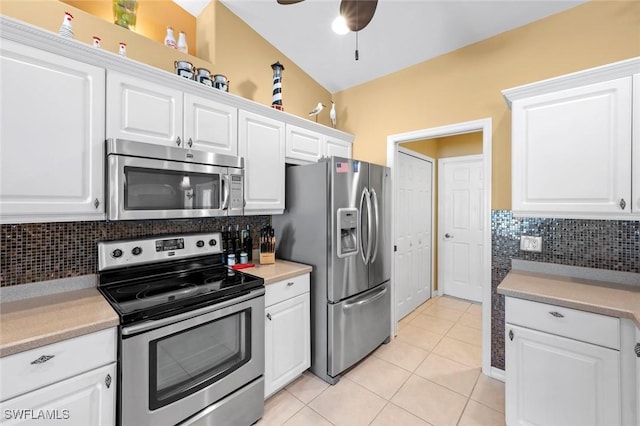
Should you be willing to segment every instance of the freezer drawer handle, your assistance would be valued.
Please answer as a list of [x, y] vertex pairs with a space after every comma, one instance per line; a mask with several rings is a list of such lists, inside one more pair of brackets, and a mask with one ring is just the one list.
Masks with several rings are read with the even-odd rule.
[[344, 305], [343, 309], [345, 310], [350, 309], [355, 306], [359, 307], [363, 305], [368, 304], [380, 298], [386, 294], [388, 290], [387, 287], [383, 288], [383, 289], [372, 296], [352, 303], [346, 304]]

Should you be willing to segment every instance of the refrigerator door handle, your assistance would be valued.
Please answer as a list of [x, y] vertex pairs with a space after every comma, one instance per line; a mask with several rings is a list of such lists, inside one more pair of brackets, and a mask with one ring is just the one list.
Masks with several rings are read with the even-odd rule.
[[377, 257], [379, 242], [379, 211], [377, 195], [375, 189], [371, 188], [370, 192], [370, 196], [372, 200], [374, 208], [375, 226], [375, 242], [372, 256], [371, 257], [371, 263], [375, 262]]
[[363, 299], [360, 299], [354, 302], [343, 305], [343, 310], [347, 310], [357, 306], [360, 306], [368, 304], [380, 298], [386, 294], [388, 290], [386, 286], [373, 295], [367, 297]]
[[371, 225], [370, 218], [371, 214], [371, 209], [369, 197], [369, 192], [367, 188], [364, 188], [361, 195], [359, 211], [360, 215], [358, 225], [362, 233], [362, 223], [363, 207], [366, 200], [367, 206], [367, 248], [365, 252], [364, 243], [364, 238], [360, 237], [360, 251], [362, 259], [365, 265], [368, 264], [370, 256], [370, 251]]

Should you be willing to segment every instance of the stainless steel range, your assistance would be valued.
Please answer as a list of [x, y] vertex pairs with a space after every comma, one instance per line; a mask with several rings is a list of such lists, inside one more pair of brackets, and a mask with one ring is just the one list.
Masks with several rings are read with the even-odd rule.
[[264, 370], [264, 279], [227, 269], [222, 262], [220, 232], [99, 243], [98, 247], [99, 265], [99, 289], [120, 316], [118, 412], [119, 424], [125, 426], [160, 425], [250, 425], [263, 415]]

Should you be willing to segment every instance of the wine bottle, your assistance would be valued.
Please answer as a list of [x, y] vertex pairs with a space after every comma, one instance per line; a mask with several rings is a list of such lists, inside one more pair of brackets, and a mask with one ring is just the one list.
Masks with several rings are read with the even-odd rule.
[[251, 236], [249, 224], [248, 226], [247, 224], [246, 229], [247, 227], [244, 242], [244, 251], [247, 253], [248, 257], [248, 261], [251, 262], [252, 258], [253, 244]]

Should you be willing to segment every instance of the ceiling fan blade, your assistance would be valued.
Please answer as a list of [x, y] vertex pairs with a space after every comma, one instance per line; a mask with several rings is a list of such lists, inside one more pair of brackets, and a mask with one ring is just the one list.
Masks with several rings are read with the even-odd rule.
[[366, 27], [369, 24], [373, 17], [377, 6], [378, 0], [342, 0], [340, 6], [340, 14], [345, 18], [348, 28], [352, 31], [359, 31]]
[[286, 5], [295, 4], [303, 1], [305, 0], [277, 0], [277, 3], [282, 5]]

